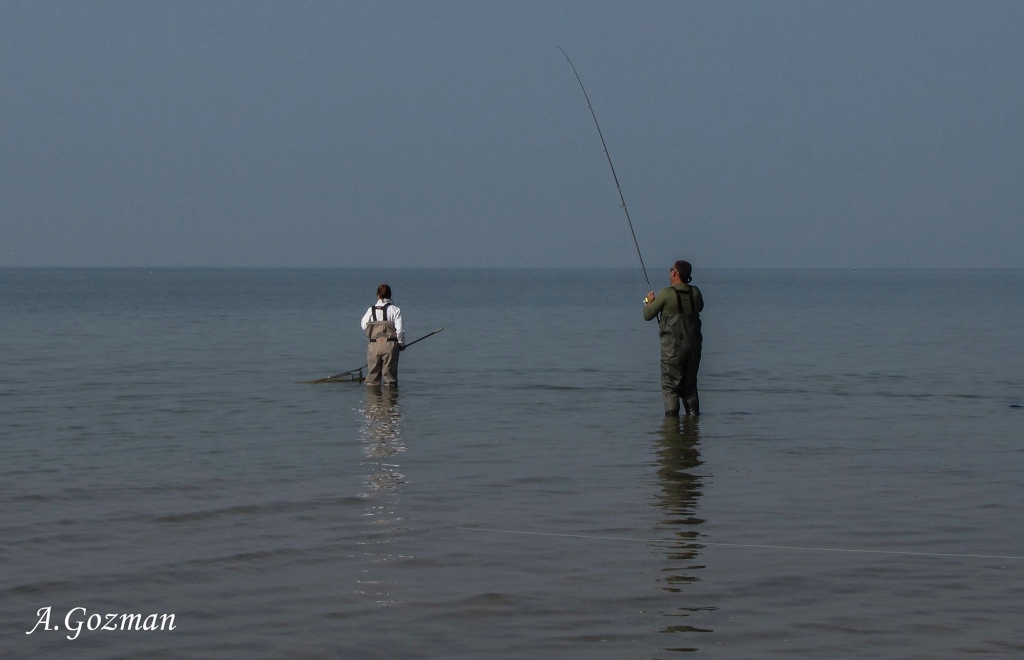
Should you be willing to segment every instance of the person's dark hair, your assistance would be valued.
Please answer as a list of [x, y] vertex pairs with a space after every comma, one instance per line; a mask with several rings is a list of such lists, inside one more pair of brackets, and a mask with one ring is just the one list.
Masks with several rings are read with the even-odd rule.
[[681, 280], [685, 283], [689, 283], [692, 279], [691, 275], [692, 273], [692, 267], [690, 263], [683, 260], [674, 262], [673, 268], [678, 274]]
[[387, 284], [380, 284], [377, 289], [377, 295], [379, 299], [390, 299], [392, 294], [390, 286]]

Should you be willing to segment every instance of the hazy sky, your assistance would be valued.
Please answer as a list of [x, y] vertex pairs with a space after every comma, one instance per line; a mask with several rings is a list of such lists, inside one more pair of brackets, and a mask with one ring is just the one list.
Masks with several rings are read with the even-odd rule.
[[1024, 267], [1024, 2], [624, 2], [602, 0], [523, 2], [225, 2], [59, 2], [0, 2], [0, 266], [630, 266], [632, 246], [613, 180], [580, 88], [557, 45], [572, 57], [597, 112], [650, 271], [659, 273], [677, 257], [708, 267]]

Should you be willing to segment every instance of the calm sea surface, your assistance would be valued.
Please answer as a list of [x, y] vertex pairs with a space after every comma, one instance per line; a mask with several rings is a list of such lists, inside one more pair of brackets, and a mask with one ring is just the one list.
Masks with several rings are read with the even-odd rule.
[[[656, 327], [641, 320], [641, 290], [632, 271], [7, 269], [0, 279], [0, 658], [667, 658], [686, 651], [721, 658], [869, 658], [1022, 657], [1024, 645], [1024, 271], [768, 271], [696, 270], [705, 301], [700, 423], [663, 422], [659, 389]], [[391, 283], [411, 340], [444, 325], [444, 331], [402, 353], [397, 394], [354, 384], [298, 384], [364, 364], [365, 342], [357, 324], [381, 280]], [[82, 631], [70, 641], [65, 616], [73, 626], [93, 613], [174, 613], [174, 631]], [[49, 606], [51, 630], [30, 632]]]

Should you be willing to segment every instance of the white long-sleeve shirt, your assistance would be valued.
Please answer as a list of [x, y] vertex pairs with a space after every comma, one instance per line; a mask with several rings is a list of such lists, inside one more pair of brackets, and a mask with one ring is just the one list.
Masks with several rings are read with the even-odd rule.
[[378, 300], [376, 304], [368, 308], [361, 321], [361, 328], [365, 332], [367, 325], [371, 322], [373, 313], [373, 308], [377, 307], [376, 317], [380, 320], [381, 314], [380, 310], [386, 304], [390, 304], [387, 310], [387, 321], [393, 321], [397, 335], [398, 343], [404, 345], [405, 341], [405, 335], [401, 312], [398, 306], [393, 304], [390, 299]]

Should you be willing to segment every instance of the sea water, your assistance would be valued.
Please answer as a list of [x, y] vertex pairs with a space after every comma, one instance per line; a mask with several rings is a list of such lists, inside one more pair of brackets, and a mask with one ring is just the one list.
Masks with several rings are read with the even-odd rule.
[[[769, 271], [696, 269], [705, 302], [700, 421], [664, 420], [659, 389], [657, 326], [641, 319], [643, 288], [630, 270], [341, 270], [7, 269], [0, 277], [0, 657], [660, 658], [693, 651], [722, 658], [1017, 657], [1024, 653], [1024, 271]], [[364, 365], [366, 345], [357, 323], [382, 281], [391, 284], [410, 340], [444, 326], [444, 331], [402, 352], [397, 392], [353, 383], [299, 384]], [[86, 616], [174, 614], [174, 630], [91, 630]]]

